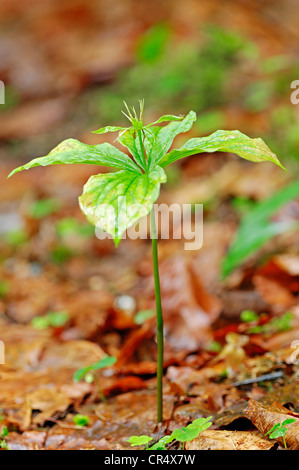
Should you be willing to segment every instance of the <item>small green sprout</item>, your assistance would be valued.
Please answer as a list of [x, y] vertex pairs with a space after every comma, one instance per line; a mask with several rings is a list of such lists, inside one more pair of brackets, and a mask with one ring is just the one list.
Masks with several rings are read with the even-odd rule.
[[206, 351], [211, 352], [219, 353], [222, 349], [222, 347], [220, 343], [218, 341], [214, 340], [213, 339], [206, 347]]
[[173, 442], [174, 439], [170, 436], [163, 436], [159, 441], [149, 448], [149, 450], [166, 450], [166, 445], [172, 442]]
[[85, 415], [79, 414], [78, 414], [73, 417], [73, 421], [75, 425], [83, 427], [88, 425], [89, 423], [89, 417]]
[[198, 436], [198, 432], [196, 428], [186, 427], [181, 427], [183, 428], [174, 430], [171, 436], [173, 440], [177, 440], [183, 444], [183, 448], [184, 450], [185, 443], [194, 439]]
[[138, 312], [137, 312], [135, 316], [134, 317], [134, 323], [138, 325], [141, 325], [147, 320], [154, 317], [155, 315], [155, 314], [154, 310], [142, 310]]
[[19, 230], [15, 230], [7, 232], [4, 237], [6, 243], [12, 247], [14, 248], [18, 248], [18, 247], [23, 245], [24, 244], [28, 241], [28, 237], [26, 232], [22, 229], [17, 229]]
[[7, 294], [9, 291], [9, 283], [5, 280], [0, 280], [0, 299], [4, 298]]
[[32, 326], [36, 329], [42, 330], [50, 327], [57, 328], [61, 327], [66, 324], [69, 319], [69, 315], [68, 312], [64, 311], [61, 311], [57, 312], [50, 312], [46, 315], [42, 316], [37, 316], [33, 318], [31, 322]]
[[247, 323], [251, 322], [256, 321], [258, 320], [258, 316], [255, 311], [249, 310], [245, 310], [241, 312], [240, 318], [242, 322]]
[[56, 224], [56, 231], [57, 235], [61, 238], [67, 238], [71, 236], [77, 235], [84, 238], [88, 238], [94, 235], [94, 228], [91, 224], [87, 223], [83, 223], [73, 217], [66, 217], [59, 220]]
[[98, 390], [99, 394], [103, 402], [107, 400], [103, 392], [99, 382], [98, 376], [94, 372], [100, 369], [113, 366], [118, 359], [114, 356], [106, 355], [101, 359], [97, 362], [85, 367], [79, 369], [74, 373], [73, 380], [76, 383], [83, 379], [84, 379], [86, 383], [93, 383], [95, 380]]
[[142, 446], [146, 446], [147, 451], [149, 442], [153, 440], [153, 438], [149, 436], [143, 435], [141, 436], [132, 436], [128, 439], [127, 440], [131, 445], [133, 447], [138, 445], [141, 450]]
[[251, 334], [263, 334], [267, 335], [281, 332], [288, 331], [292, 328], [293, 314], [292, 312], [287, 312], [280, 317], [273, 318], [268, 322], [262, 325], [253, 326], [246, 331], [246, 333]]
[[292, 423], [296, 421], [294, 418], [289, 418], [280, 423], [278, 423], [273, 426], [265, 435], [266, 437], [268, 434], [270, 439], [276, 439], [280, 437], [282, 437], [284, 445], [284, 446], [287, 450], [287, 445], [285, 439], [285, 435], [287, 431], [287, 425]]
[[30, 207], [29, 210], [29, 214], [32, 218], [37, 219], [41, 219], [46, 217], [58, 211], [58, 210], [60, 206], [60, 202], [58, 199], [52, 198], [46, 198], [35, 201]]
[[9, 447], [5, 439], [0, 439], [0, 449], [7, 450], [9, 450]]

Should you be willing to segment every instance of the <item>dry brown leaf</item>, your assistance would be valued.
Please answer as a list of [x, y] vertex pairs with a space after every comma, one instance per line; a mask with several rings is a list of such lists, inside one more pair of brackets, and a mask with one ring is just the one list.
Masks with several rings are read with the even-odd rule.
[[[125, 447], [129, 447], [127, 440], [130, 436], [146, 434], [155, 437], [155, 433], [157, 429], [156, 389], [151, 389], [121, 394], [106, 402], [99, 404], [96, 410], [96, 414], [99, 419], [88, 431], [89, 438], [94, 439], [106, 438], [113, 447], [117, 444], [121, 444]], [[169, 420], [173, 412], [175, 397], [168, 395], [165, 392], [163, 397], [164, 409], [163, 413], [165, 422]]]
[[258, 270], [253, 277], [253, 283], [266, 303], [275, 306], [276, 309], [281, 310], [291, 307], [297, 303], [297, 296], [299, 288], [299, 283], [298, 276], [292, 272], [295, 268], [286, 268], [286, 260], [282, 260], [272, 259]]
[[71, 402], [69, 398], [66, 395], [55, 388], [51, 389], [40, 388], [34, 392], [26, 396], [26, 403], [29, 408], [33, 411], [40, 411], [31, 419], [34, 424], [42, 425], [48, 419], [57, 414], [59, 414], [67, 409]]
[[[295, 422], [287, 425], [287, 430], [285, 436], [285, 440], [288, 448], [294, 450], [299, 450], [299, 415], [291, 412], [286, 408], [282, 406], [277, 402], [275, 402], [271, 405], [265, 405], [257, 401], [250, 399], [248, 402], [248, 406], [245, 411], [253, 423], [264, 436], [273, 426], [284, 421], [289, 418], [294, 418]], [[284, 445], [282, 437], [275, 439], [282, 445]]]
[[103, 358], [105, 355], [104, 351], [96, 344], [89, 341], [79, 340], [74, 341], [69, 341], [64, 343], [54, 342], [48, 350], [44, 354], [39, 364], [41, 369], [53, 367], [54, 368], [69, 368], [75, 370], [87, 366], [96, 362]]

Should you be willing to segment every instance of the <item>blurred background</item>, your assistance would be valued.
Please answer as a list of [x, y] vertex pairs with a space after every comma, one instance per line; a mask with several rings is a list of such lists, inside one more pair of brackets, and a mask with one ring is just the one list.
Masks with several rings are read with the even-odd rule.
[[[23, 172], [7, 181], [6, 176], [15, 166], [47, 153], [64, 139], [72, 137], [89, 144], [114, 141], [115, 135], [96, 136], [90, 132], [106, 125], [126, 125], [122, 100], [136, 107], [140, 98], [145, 98], [145, 123], [165, 114], [183, 114], [193, 109], [199, 117], [192, 130], [175, 141], [179, 146], [187, 137], [208, 135], [218, 129], [238, 129], [252, 137], [262, 137], [289, 171], [285, 172], [270, 164], [255, 165], [227, 154], [194, 156], [172, 166], [167, 171], [168, 183], [161, 191], [161, 202], [204, 203], [204, 247], [198, 252], [183, 252], [183, 242], [162, 240], [159, 245], [167, 343], [165, 361], [171, 365], [190, 352], [213, 342], [213, 325], [235, 320], [244, 308], [281, 313], [296, 302], [298, 283], [293, 283], [290, 295], [275, 297], [281, 277], [277, 276], [271, 290], [267, 281], [273, 271], [256, 272], [260, 265], [274, 255], [298, 254], [299, 244], [294, 228], [298, 222], [299, 131], [299, 106], [291, 103], [291, 82], [299, 78], [298, 42], [299, 18], [295, 0], [186, 0], [182, 1], [84, 0], [2, 0], [0, 4], [0, 78], [5, 84], [5, 104], [0, 104], [0, 248], [0, 338], [6, 343], [7, 367], [32, 373], [56, 368], [83, 366], [99, 355], [86, 346], [91, 342], [102, 350], [119, 358], [122, 374], [153, 374], [155, 369], [155, 328], [151, 313], [154, 305], [150, 242], [124, 240], [116, 251], [111, 240], [99, 241], [79, 210], [77, 200], [89, 175], [99, 172], [99, 167], [62, 165]], [[255, 225], [256, 216], [247, 219], [246, 233], [260, 233], [260, 238], [240, 249], [227, 260], [228, 250], [244, 218], [261, 202], [270, 198], [271, 202], [260, 225]], [[82, 341], [81, 348], [57, 350], [57, 342]], [[288, 276], [299, 276], [298, 263], [294, 274], [289, 265], [280, 262]], [[49, 322], [49, 312], [58, 314], [53, 326]], [[143, 388], [134, 381], [126, 389]], [[232, 276], [221, 282], [221, 271]]]

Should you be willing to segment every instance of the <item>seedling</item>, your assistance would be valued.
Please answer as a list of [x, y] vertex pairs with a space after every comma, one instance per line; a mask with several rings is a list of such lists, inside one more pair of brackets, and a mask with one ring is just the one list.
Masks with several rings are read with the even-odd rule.
[[5, 280], [0, 280], [0, 299], [5, 298], [8, 292], [10, 287], [8, 282]]
[[134, 317], [134, 323], [138, 325], [142, 325], [145, 321], [155, 316], [155, 312], [152, 310], [140, 310]]
[[[196, 419], [186, 427], [179, 428], [174, 430], [170, 436], [165, 436], [160, 439], [157, 443], [150, 447], [148, 446], [149, 442], [153, 440], [153, 438], [145, 435], [141, 436], [131, 436], [128, 440], [131, 444], [131, 446], [140, 446], [146, 445], [146, 450], [167, 450], [166, 445], [171, 443], [175, 441], [181, 442], [184, 449], [185, 442], [191, 441], [199, 436], [201, 432], [209, 428], [213, 424], [209, 421], [213, 418], [211, 416], [207, 418], [200, 418]], [[200, 447], [200, 440], [199, 445]]]
[[292, 423], [296, 421], [294, 418], [289, 418], [282, 422], [283, 423], [278, 423], [273, 426], [265, 435], [266, 437], [268, 434], [270, 439], [276, 439], [280, 437], [282, 437], [285, 449], [287, 449], [287, 445], [285, 439], [285, 435], [287, 431], [287, 425]]
[[[174, 430], [170, 437], [182, 443], [184, 449], [185, 442], [190, 441], [198, 437], [200, 433], [209, 428], [213, 424], [209, 421], [213, 418], [211, 416], [207, 418], [200, 418], [196, 419], [186, 427], [179, 429]], [[200, 438], [199, 440], [199, 449], [200, 447]]]
[[294, 318], [292, 312], [287, 312], [280, 317], [274, 317], [268, 322], [262, 325], [253, 326], [246, 331], [246, 333], [253, 334], [264, 334], [268, 335], [285, 331], [289, 331], [292, 327], [293, 318]]
[[99, 382], [98, 378], [96, 374], [94, 374], [95, 371], [103, 368], [110, 367], [116, 363], [117, 357], [105, 355], [102, 359], [95, 363], [77, 370], [74, 374], [73, 379], [74, 382], [78, 382], [84, 378], [87, 383], [91, 383], [95, 381], [98, 388], [99, 394], [102, 400], [105, 401], [106, 399]]
[[248, 323], [253, 322], [258, 320], [258, 316], [255, 311], [249, 310], [245, 310], [241, 312], [240, 318], [242, 322]]
[[0, 436], [0, 449], [9, 450], [9, 448], [5, 438], [9, 435], [8, 427], [4, 426], [1, 431]]
[[[162, 381], [163, 377], [163, 351], [164, 345], [163, 322], [158, 262], [157, 236], [154, 204], [159, 195], [160, 185], [166, 182], [166, 174], [164, 170], [167, 166], [183, 158], [205, 152], [232, 152], [247, 160], [254, 162], [270, 161], [283, 168], [276, 156], [260, 138], [252, 139], [238, 131], [219, 130], [206, 137], [189, 139], [181, 148], [169, 151], [174, 139], [178, 134], [189, 131], [196, 119], [196, 112], [190, 111], [186, 116], [164, 115], [154, 122], [145, 125], [143, 121], [144, 102], [140, 100], [140, 112], [138, 116], [134, 108], [130, 108], [126, 105], [126, 116], [130, 122], [130, 128], [110, 126], [99, 129], [95, 133], [119, 132], [117, 140], [130, 151], [132, 158], [115, 147], [108, 143], [93, 145], [84, 144], [75, 139], [67, 139], [54, 148], [47, 156], [38, 158], [12, 171], [9, 177], [22, 170], [38, 166], [44, 166], [56, 164], [94, 164], [116, 168], [118, 172], [99, 174], [91, 177], [84, 187], [83, 193], [79, 198], [79, 205], [89, 222], [111, 235], [117, 247], [126, 229], [137, 223], [140, 218], [150, 213], [156, 308], [158, 357], [157, 366], [157, 422], [163, 421]], [[160, 126], [168, 121], [168, 125]]]
[[60, 205], [59, 201], [58, 200], [53, 198], [48, 198], [50, 199], [41, 199], [33, 203], [29, 209], [29, 214], [32, 218], [37, 219], [41, 219], [46, 217], [54, 213], [59, 209]]
[[69, 316], [68, 312], [64, 311], [60, 311], [58, 312], [50, 312], [46, 315], [42, 316], [37, 316], [32, 319], [31, 323], [34, 328], [40, 330], [45, 329], [49, 327], [58, 328], [63, 326], [69, 320]]

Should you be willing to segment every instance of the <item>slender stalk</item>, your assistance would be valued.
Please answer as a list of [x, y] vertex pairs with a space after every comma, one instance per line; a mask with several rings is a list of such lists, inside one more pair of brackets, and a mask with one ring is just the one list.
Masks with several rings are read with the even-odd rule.
[[100, 398], [101, 398], [102, 402], [106, 402], [106, 398], [100, 385], [100, 382], [98, 377], [95, 373], [95, 376], [94, 376], [96, 384]]
[[164, 346], [163, 321], [161, 298], [160, 281], [159, 275], [158, 258], [157, 235], [155, 219], [155, 211], [153, 206], [151, 213], [151, 228], [152, 248], [154, 279], [155, 291], [156, 309], [157, 331], [158, 358], [157, 365], [157, 419], [158, 423], [163, 421], [163, 368]]
[[[156, 310], [157, 334], [158, 357], [157, 364], [157, 422], [159, 423], [163, 421], [163, 370], [164, 348], [164, 331], [162, 310], [161, 297], [160, 282], [158, 262], [158, 258], [157, 235], [155, 219], [155, 211], [153, 206], [151, 213], [151, 228], [152, 250], [153, 261], [154, 279], [155, 290]], [[141, 129], [138, 133], [144, 167], [145, 172], [148, 172], [147, 161], [143, 142]]]

